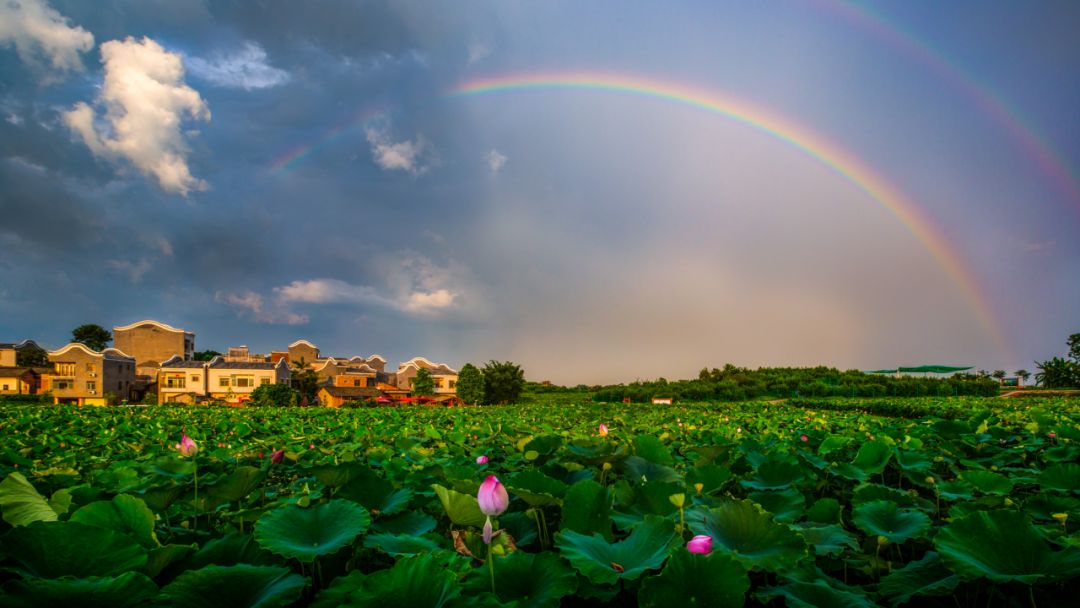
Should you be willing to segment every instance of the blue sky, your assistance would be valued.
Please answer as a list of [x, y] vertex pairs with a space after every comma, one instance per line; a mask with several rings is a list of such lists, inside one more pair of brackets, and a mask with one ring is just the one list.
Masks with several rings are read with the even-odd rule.
[[[305, 337], [330, 354], [383, 354], [393, 363], [419, 354], [451, 365], [505, 358], [521, 363], [531, 379], [591, 383], [694, 376], [702, 366], [823, 365], [865, 369], [925, 362], [1014, 371], [1064, 351], [1064, 337], [1080, 330], [1080, 199], [1068, 191], [1080, 169], [1079, 7], [1074, 2], [1008, 3], [678, 2], [665, 4], [613, 2], [262, 2], [17, 0], [0, 10], [0, 341], [32, 338], [55, 349], [79, 323], [120, 325], [151, 317], [195, 332], [199, 350], [245, 344], [262, 353]], [[788, 144], [720, 115], [611, 91], [542, 90], [466, 96], [447, 94], [466, 81], [543, 72], [603, 74], [664, 82], [743, 100], [818, 134], [878, 173], [911, 199], [974, 276], [1006, 345], [998, 345], [964, 292], [905, 225], [828, 167]], [[1017, 135], [1016, 124], [1070, 176], [1060, 183]], [[987, 108], [994, 104], [1016, 116], [1013, 131]], [[274, 163], [304, 148], [310, 152], [281, 168]]]

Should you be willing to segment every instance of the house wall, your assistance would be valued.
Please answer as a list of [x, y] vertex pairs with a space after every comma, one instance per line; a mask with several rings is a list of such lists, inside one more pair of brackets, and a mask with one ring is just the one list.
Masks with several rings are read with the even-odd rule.
[[[256, 388], [261, 385], [278, 382], [279, 372], [278, 368], [270, 369], [244, 369], [222, 368], [208, 368], [207, 379], [208, 383], [207, 390], [212, 398], [233, 403], [237, 403], [248, 400]], [[223, 384], [223, 379], [228, 382]]]
[[16, 349], [12, 348], [4, 348], [0, 350], [0, 366], [5, 367], [15, 367], [17, 363]]
[[291, 345], [288, 349], [290, 362], [299, 362], [302, 360], [308, 365], [313, 364], [319, 357], [319, 349], [304, 343]]
[[0, 377], [0, 394], [33, 394], [36, 385], [34, 373], [28, 370], [20, 376]]
[[118, 400], [128, 400], [135, 377], [135, 361], [122, 361], [111, 359], [99, 354], [92, 354], [78, 347], [72, 347], [59, 354], [49, 353], [49, 359], [54, 367], [52, 373], [43, 377], [42, 390], [51, 391], [54, 398], [54, 403], [75, 403], [79, 405], [106, 405], [106, 393], [112, 392]]
[[122, 330], [114, 328], [114, 336], [113, 340], [115, 348], [130, 356], [135, 358], [139, 374], [155, 376], [161, 363], [176, 355], [188, 360], [192, 359], [194, 352], [194, 335], [188, 332], [168, 330], [151, 323], [144, 323], [130, 329]]
[[208, 395], [207, 384], [208, 371], [204, 368], [182, 368], [164, 367], [158, 371], [158, 403], [189, 403], [204, 398]]

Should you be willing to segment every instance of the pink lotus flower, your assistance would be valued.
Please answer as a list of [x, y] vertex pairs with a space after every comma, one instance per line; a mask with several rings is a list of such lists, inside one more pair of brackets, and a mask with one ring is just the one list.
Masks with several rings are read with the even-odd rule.
[[490, 461], [489, 460], [488, 456], [484, 455], [483, 455], [476, 457], [476, 464], [478, 465], [482, 465], [486, 464]]
[[598, 431], [600, 436], [607, 436], [609, 432], [609, 430], [606, 424], [602, 423], [600, 423]]
[[808, 440], [808, 435], [804, 434], [800, 435], [800, 440], [804, 442], [807, 442]]
[[712, 537], [705, 535], [697, 535], [687, 543], [687, 550], [692, 553], [707, 555], [711, 553], [712, 549]]
[[314, 444], [310, 444], [309, 447], [309, 449], [315, 449], [315, 445]]
[[485, 544], [490, 545], [493, 532], [491, 516], [497, 516], [503, 513], [508, 507], [509, 498], [505, 488], [494, 475], [488, 475], [478, 490], [477, 498], [480, 509], [487, 517], [483, 529], [483, 540]]
[[192, 439], [185, 434], [182, 434], [182, 441], [174, 446], [180, 453], [181, 457], [194, 457], [198, 452], [198, 446]]
[[283, 461], [284, 455], [284, 451], [285, 450], [281, 449], [276, 451], [271, 454], [270, 459], [273, 464], [279, 464]]

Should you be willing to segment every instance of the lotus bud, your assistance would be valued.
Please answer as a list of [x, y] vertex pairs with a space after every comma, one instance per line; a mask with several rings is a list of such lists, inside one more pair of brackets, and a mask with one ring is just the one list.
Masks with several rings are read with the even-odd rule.
[[489, 460], [488, 456], [484, 455], [482, 455], [477, 457], [475, 461], [477, 465], [482, 465], [487, 464]]
[[599, 426], [598, 431], [599, 435], [603, 437], [603, 436], [607, 436], [609, 432], [609, 430], [606, 424], [602, 423]]
[[877, 538], [877, 543], [879, 547], [883, 547], [888, 545], [889, 541], [887, 537], [880, 535]]
[[273, 464], [279, 464], [283, 461], [284, 455], [284, 449], [279, 449], [271, 454], [270, 459]]
[[712, 549], [712, 540], [711, 536], [703, 535], [697, 535], [688, 542], [686, 547], [689, 552], [697, 554], [707, 555], [711, 553]]
[[698, 496], [701, 496], [704, 487], [704, 483], [695, 483], [693, 487], [694, 487]]
[[803, 434], [801, 435], [800, 436], [800, 440], [803, 442], [808, 442], [808, 435], [804, 434]]
[[1052, 515], [1053, 519], [1063, 523], [1067, 521], [1068, 517], [1068, 513], [1061, 512], [1063, 513], [1053, 513]]
[[685, 501], [685, 494], [681, 493], [677, 493], [669, 496], [669, 501], [676, 507], [680, 509], [684, 507]]
[[488, 516], [497, 516], [503, 513], [507, 509], [509, 500], [507, 492], [505, 488], [494, 475], [488, 475], [478, 490], [477, 498], [481, 511]]
[[1003, 505], [1007, 507], [1011, 507], [1015, 504], [1010, 498], [1006, 497], [1003, 501]]
[[602, 466], [602, 470], [606, 472], [606, 471], [610, 471], [612, 468], [612, 464], [609, 462], [605, 462]]
[[182, 434], [182, 439], [180, 443], [176, 444], [176, 448], [182, 457], [194, 457], [198, 452], [198, 446], [192, 439], [185, 434]]
[[935, 478], [931, 476], [926, 476], [925, 481], [926, 483], [932, 485], [936, 484], [936, 482]]

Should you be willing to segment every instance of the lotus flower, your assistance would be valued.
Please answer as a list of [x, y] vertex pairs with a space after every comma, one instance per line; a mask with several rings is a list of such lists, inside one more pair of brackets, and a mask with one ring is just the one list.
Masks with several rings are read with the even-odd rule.
[[276, 451], [271, 454], [270, 459], [273, 464], [279, 464], [283, 461], [284, 455], [284, 451], [285, 450], [281, 449]]
[[482, 465], [487, 464], [489, 460], [488, 456], [484, 455], [483, 455], [476, 457], [476, 464], [478, 465]]
[[198, 452], [198, 445], [190, 438], [186, 434], [182, 434], [182, 441], [174, 446], [176, 447], [182, 457], [194, 457]]
[[477, 497], [480, 509], [487, 516], [497, 516], [503, 513], [507, 509], [509, 500], [508, 494], [505, 488], [494, 475], [488, 475], [480, 486]]
[[493, 532], [493, 527], [491, 521], [491, 516], [497, 516], [503, 513], [508, 507], [509, 498], [505, 488], [494, 475], [488, 475], [478, 490], [477, 498], [480, 509], [487, 517], [483, 529], [483, 540], [485, 544], [490, 545]]
[[712, 549], [712, 540], [711, 536], [703, 535], [697, 535], [687, 543], [687, 550], [692, 553], [707, 555], [711, 553]]
[[609, 430], [606, 424], [602, 423], [600, 423], [598, 431], [600, 436], [607, 436], [609, 432]]
[[807, 442], [809, 438], [808, 439], [808, 435], [804, 434], [803, 434], [801, 435], [800, 436], [800, 440], [803, 442]]

